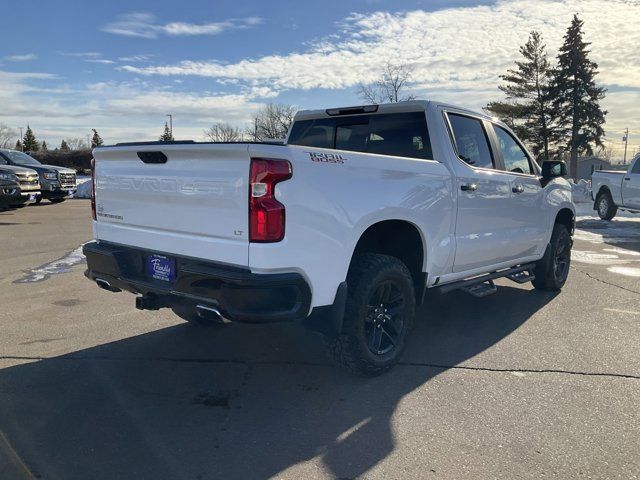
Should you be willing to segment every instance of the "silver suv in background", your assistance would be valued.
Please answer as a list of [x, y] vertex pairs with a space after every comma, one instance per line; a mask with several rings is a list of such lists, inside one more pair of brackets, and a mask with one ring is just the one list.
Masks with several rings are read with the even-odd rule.
[[38, 173], [40, 182], [39, 186], [42, 195], [36, 203], [39, 203], [41, 198], [45, 198], [49, 200], [53, 203], [58, 203], [75, 194], [76, 190], [76, 172], [72, 169], [51, 165], [43, 165], [37, 160], [25, 153], [14, 150], [4, 149], [0, 149], [0, 166], [6, 165], [23, 167], [34, 170]]
[[29, 168], [3, 164], [0, 158], [0, 178], [6, 181], [15, 182], [19, 188], [8, 202], [10, 207], [19, 207], [31, 204], [37, 203], [41, 200], [40, 181], [38, 173], [34, 170]]

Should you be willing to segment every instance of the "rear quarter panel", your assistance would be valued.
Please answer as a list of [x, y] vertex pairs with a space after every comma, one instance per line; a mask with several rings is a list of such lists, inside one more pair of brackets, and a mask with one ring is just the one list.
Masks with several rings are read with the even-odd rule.
[[[404, 220], [415, 225], [421, 233], [425, 255], [423, 271], [441, 271], [450, 260], [453, 251], [451, 234], [453, 211], [451, 175], [445, 166], [435, 161], [403, 158], [336, 150], [293, 146], [287, 146], [287, 155], [292, 164], [293, 178], [278, 185], [276, 191], [277, 198], [286, 206], [286, 233], [284, 241], [273, 244], [249, 244], [249, 264], [253, 272], [281, 270], [286, 271], [298, 271], [308, 278], [313, 292], [313, 307], [333, 303], [338, 284], [345, 280], [353, 252], [362, 233], [373, 224], [390, 219]], [[251, 145], [250, 157], [282, 158], [283, 151], [264, 145]], [[313, 161], [313, 152], [339, 155], [341, 160], [336, 163]]]

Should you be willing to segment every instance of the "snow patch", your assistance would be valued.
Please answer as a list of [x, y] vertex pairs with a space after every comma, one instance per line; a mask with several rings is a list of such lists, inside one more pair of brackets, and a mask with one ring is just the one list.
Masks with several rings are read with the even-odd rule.
[[573, 249], [571, 252], [571, 260], [583, 263], [597, 265], [607, 265], [626, 264], [630, 261], [626, 259], [620, 259], [616, 254], [605, 254], [592, 251], [582, 251]]
[[592, 203], [593, 201], [591, 198], [591, 181], [582, 179], [575, 183], [571, 178], [569, 181], [572, 187], [572, 196], [574, 203]]
[[626, 276], [635, 277], [640, 277], [640, 268], [633, 267], [619, 266], [612, 266], [607, 269], [609, 272]]
[[26, 272], [26, 276], [14, 281], [15, 284], [39, 282], [48, 279], [51, 275], [71, 272], [72, 267], [85, 261], [85, 257], [82, 251], [83, 244], [59, 259], [49, 262]]
[[73, 198], [91, 198], [91, 177], [88, 176], [84, 177], [77, 177], [77, 190]]

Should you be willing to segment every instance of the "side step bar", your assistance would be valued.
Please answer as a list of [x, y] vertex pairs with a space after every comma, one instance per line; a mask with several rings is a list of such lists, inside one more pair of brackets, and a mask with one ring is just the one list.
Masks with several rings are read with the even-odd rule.
[[535, 267], [535, 263], [531, 263], [515, 267], [490, 273], [469, 279], [461, 280], [437, 287], [440, 292], [444, 294], [456, 290], [462, 290], [476, 297], [483, 297], [495, 293], [497, 289], [493, 281], [494, 279], [506, 277], [515, 282], [522, 284], [536, 279], [532, 272]]

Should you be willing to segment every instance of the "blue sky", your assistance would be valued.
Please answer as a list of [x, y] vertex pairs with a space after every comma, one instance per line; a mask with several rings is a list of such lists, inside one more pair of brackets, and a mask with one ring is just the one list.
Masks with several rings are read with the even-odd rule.
[[206, 1], [187, 1], [35, 2], [15, 2], [6, 6], [3, 39], [0, 50], [0, 122], [13, 128], [30, 124], [38, 137], [56, 146], [63, 137], [85, 137], [92, 127], [98, 129], [107, 142], [155, 138], [164, 126], [164, 113], [173, 113], [176, 137], [201, 139], [205, 128], [220, 120], [242, 127], [263, 102], [288, 102], [304, 109], [361, 103], [356, 92], [358, 83], [373, 81], [386, 60], [411, 64], [414, 71], [412, 91], [421, 98], [437, 98], [477, 108], [500, 96], [498, 75], [511, 65], [531, 29], [541, 30], [553, 57], [572, 14], [577, 11], [584, 18], [587, 40], [592, 41], [593, 57], [601, 64], [601, 82], [610, 89], [605, 105], [610, 111], [606, 127], [613, 146], [619, 148], [620, 131], [625, 127], [640, 132], [640, 82], [637, 71], [639, 53], [628, 45], [637, 45], [640, 35], [633, 18], [639, 18], [640, 2], [583, 0], [411, 1]]

